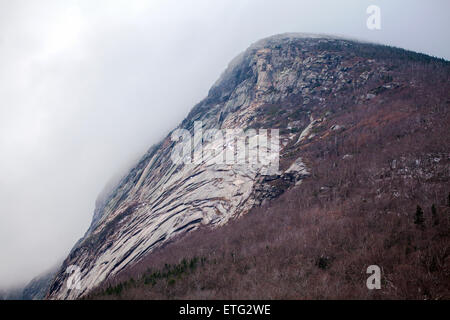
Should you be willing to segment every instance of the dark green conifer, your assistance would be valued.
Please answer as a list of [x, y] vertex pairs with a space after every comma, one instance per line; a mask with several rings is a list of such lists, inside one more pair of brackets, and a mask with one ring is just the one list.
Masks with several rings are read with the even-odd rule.
[[418, 205], [417, 205], [415, 217], [414, 223], [423, 229], [425, 220], [424, 218], [424, 214], [422, 208]]

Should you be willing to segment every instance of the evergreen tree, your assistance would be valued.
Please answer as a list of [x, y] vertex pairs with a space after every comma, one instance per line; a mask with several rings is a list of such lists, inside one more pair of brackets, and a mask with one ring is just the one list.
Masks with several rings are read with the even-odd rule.
[[414, 223], [422, 228], [424, 227], [424, 222], [425, 222], [424, 218], [424, 214], [422, 209], [418, 204], [417, 207], [415, 217]]
[[439, 218], [437, 212], [436, 206], [433, 204], [431, 208], [433, 221], [435, 226], [439, 224]]

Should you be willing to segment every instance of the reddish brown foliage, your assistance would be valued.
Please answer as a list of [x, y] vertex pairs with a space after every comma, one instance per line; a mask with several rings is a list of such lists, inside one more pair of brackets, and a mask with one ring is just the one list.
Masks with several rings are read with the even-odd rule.
[[[434, 64], [412, 63], [397, 69], [396, 74], [411, 81], [400, 83], [400, 88], [381, 94], [363, 105], [344, 98], [332, 108], [333, 117], [328, 124], [341, 124], [347, 129], [342, 132], [333, 132], [327, 127], [312, 140], [298, 146], [292, 145], [284, 159], [305, 158], [312, 176], [270, 203], [223, 227], [213, 230], [206, 229], [198, 230], [183, 238], [152, 253], [139, 263], [93, 291], [88, 298], [155, 299], [326, 299], [334, 298], [355, 299], [450, 299], [450, 207], [446, 204], [450, 189], [449, 82], [448, 68], [441, 70]], [[165, 264], [176, 264], [194, 257], [204, 258], [206, 262], [191, 270], [147, 284], [143, 280], [150, 270], [163, 270]], [[382, 290], [369, 291], [366, 287], [367, 267], [374, 264], [382, 267]], [[413, 223], [417, 204], [424, 209], [425, 227], [419, 228]], [[435, 225], [431, 211], [434, 203], [440, 224]], [[105, 289], [119, 284], [122, 289], [108, 294]], [[318, 114], [324, 110], [312, 110]], [[347, 153], [353, 156], [343, 159]]]

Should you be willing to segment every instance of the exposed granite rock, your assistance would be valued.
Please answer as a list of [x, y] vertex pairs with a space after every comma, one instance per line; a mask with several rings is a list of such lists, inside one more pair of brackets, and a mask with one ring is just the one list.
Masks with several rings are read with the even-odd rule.
[[[348, 95], [355, 90], [362, 90], [381, 78], [389, 79], [388, 62], [381, 59], [367, 59], [372, 45], [327, 36], [295, 34], [284, 34], [259, 41], [233, 60], [217, 82], [212, 87], [207, 97], [194, 107], [177, 129], [186, 129], [193, 133], [195, 121], [201, 121], [204, 129], [268, 129], [275, 128], [280, 129], [280, 140], [284, 142], [280, 147], [281, 160], [288, 162], [287, 169], [264, 174], [261, 168], [244, 165], [227, 165], [210, 163], [213, 157], [222, 157], [226, 147], [216, 141], [207, 142], [203, 148], [218, 151], [199, 164], [178, 164], [171, 161], [170, 154], [175, 145], [169, 135], [157, 145], [153, 146], [130, 172], [98, 202], [91, 226], [86, 234], [75, 246], [59, 271], [48, 293], [49, 299], [71, 299], [78, 298], [103, 281], [139, 260], [154, 249], [177, 236], [195, 229], [202, 225], [216, 227], [244, 214], [252, 208], [280, 195], [288, 188], [300, 183], [310, 173], [300, 157], [292, 159], [288, 155], [293, 145], [300, 145], [310, 139], [321, 138], [316, 133], [331, 114], [324, 116], [328, 103], [343, 103], [360, 99], [360, 95]], [[70, 290], [66, 285], [67, 275], [64, 270], [71, 265], [79, 265], [81, 273], [81, 290]], [[376, 73], [367, 70], [378, 69]]]

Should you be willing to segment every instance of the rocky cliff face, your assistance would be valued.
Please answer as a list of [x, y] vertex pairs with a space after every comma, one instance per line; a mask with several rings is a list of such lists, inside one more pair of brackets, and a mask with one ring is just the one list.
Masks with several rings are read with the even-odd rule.
[[[49, 299], [72, 299], [81, 297], [98, 284], [140, 260], [150, 252], [174, 239], [203, 225], [217, 227], [248, 212], [251, 208], [276, 197], [309, 176], [308, 161], [304, 160], [298, 146], [346, 128], [332, 123], [333, 114], [329, 110], [329, 106], [342, 106], [369, 101], [404, 86], [413, 84], [396, 72], [392, 62], [404, 59], [410, 61], [428, 59], [428, 57], [390, 48], [331, 37], [295, 34], [284, 34], [259, 41], [235, 59], [211, 89], [207, 97], [194, 107], [177, 129], [185, 129], [193, 135], [194, 159], [201, 153], [203, 160], [186, 163], [173, 162], [171, 156], [178, 143], [172, 139], [172, 133], [157, 145], [153, 146], [121, 182], [98, 202], [92, 223], [87, 233], [75, 246], [58, 273], [48, 293]], [[204, 133], [209, 129], [245, 129], [250, 139], [260, 139], [264, 129], [279, 129], [279, 145], [275, 138], [259, 149], [280, 150], [276, 166], [225, 163], [215, 160], [224, 158], [231, 151], [227, 139], [195, 139], [194, 130], [199, 122]], [[79, 288], [71, 289], [66, 284], [69, 274], [64, 271], [71, 265], [79, 267]], [[322, 127], [329, 127], [327, 131], [321, 132]], [[231, 153], [236, 155], [234, 148]]]

